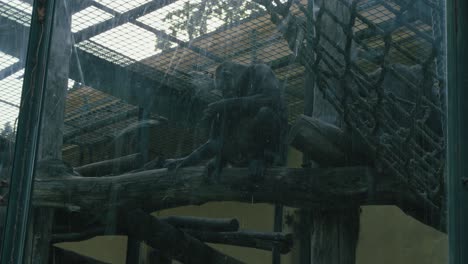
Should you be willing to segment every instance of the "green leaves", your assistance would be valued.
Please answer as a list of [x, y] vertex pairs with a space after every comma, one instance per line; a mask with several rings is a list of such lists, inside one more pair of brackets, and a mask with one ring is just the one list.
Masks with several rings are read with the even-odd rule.
[[[224, 24], [219, 24], [219, 27], [225, 24], [232, 24], [248, 17], [252, 14], [262, 11], [264, 9], [259, 5], [249, 0], [201, 0], [200, 2], [196, 3], [189, 1], [184, 2], [182, 8], [178, 8], [171, 11], [166, 15], [163, 21], [171, 24], [170, 28], [171, 32], [166, 32], [175, 37], [182, 35], [188, 35], [190, 41], [204, 34], [208, 33], [208, 26], [213, 26], [213, 19], [216, 18], [225, 22]], [[162, 38], [157, 38], [156, 42], [156, 47], [167, 47]]]

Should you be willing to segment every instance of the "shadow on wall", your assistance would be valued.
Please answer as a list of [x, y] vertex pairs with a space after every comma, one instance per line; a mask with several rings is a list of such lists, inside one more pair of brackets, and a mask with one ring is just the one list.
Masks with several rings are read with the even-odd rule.
[[361, 230], [357, 252], [357, 264], [371, 264], [375, 263], [386, 264], [437, 264], [448, 263], [448, 240], [447, 235], [423, 224], [406, 215], [397, 206], [363, 206], [361, 216]]

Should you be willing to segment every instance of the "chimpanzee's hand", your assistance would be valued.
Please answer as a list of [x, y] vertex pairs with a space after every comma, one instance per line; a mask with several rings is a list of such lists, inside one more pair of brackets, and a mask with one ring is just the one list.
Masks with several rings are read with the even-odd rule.
[[183, 159], [166, 159], [164, 162], [164, 163], [163, 167], [168, 169], [169, 170], [173, 170], [178, 168], [181, 163], [182, 163]]
[[214, 102], [208, 105], [206, 109], [204, 110], [204, 114], [202, 120], [211, 120], [219, 113], [220, 113], [223, 107], [223, 103], [219, 101], [218, 102]]

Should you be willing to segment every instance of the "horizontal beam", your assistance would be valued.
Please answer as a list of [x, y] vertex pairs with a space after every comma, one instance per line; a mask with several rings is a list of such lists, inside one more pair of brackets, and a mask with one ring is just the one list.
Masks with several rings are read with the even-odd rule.
[[92, 26], [85, 29], [74, 34], [74, 38], [76, 43], [89, 39], [106, 31], [129, 22], [131, 22], [146, 14], [148, 14], [163, 7], [172, 3], [176, 2], [176, 0], [154, 0], [136, 8], [126, 12], [122, 14], [115, 15], [114, 18], [104, 21]]
[[0, 15], [1, 34], [0, 32], [0, 51], [14, 57], [19, 59], [21, 61], [25, 61], [26, 57], [26, 53], [29, 35], [29, 28], [15, 21], [6, 18]]
[[13, 74], [18, 71], [24, 67], [24, 62], [20, 61], [19, 61], [15, 63], [2, 70], [0, 70], [0, 81]]

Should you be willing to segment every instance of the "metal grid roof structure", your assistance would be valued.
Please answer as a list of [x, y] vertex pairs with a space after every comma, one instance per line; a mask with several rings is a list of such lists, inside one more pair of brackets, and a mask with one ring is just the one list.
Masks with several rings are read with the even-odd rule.
[[[194, 96], [193, 72], [204, 72], [211, 75], [219, 63], [226, 60], [247, 64], [256, 61], [269, 64], [281, 80], [287, 83], [286, 90], [290, 124], [304, 111], [304, 66], [298, 63], [277, 25], [271, 22], [270, 14], [261, 5], [257, 10], [227, 24], [222, 14], [212, 16], [204, 33], [190, 36], [187, 32], [178, 32], [170, 25], [180, 22], [177, 17], [166, 17], [167, 13], [183, 11], [187, 4], [185, 0], [154, 1], [150, 0], [127, 1], [95, 0], [76, 0], [73, 6], [72, 27], [74, 46], [73, 60], [70, 66], [70, 89], [67, 104], [64, 132], [68, 159], [77, 160], [77, 154], [69, 150], [76, 149], [78, 141], [83, 146], [112, 139], [113, 135], [138, 119], [138, 107], [142, 102], [127, 94], [139, 94], [148, 86], [153, 87], [161, 98], [172, 98], [167, 104], [177, 102], [183, 106], [185, 97]], [[356, 6], [358, 15], [353, 26], [355, 40], [369, 53], [383, 54], [386, 44], [381, 32], [391, 32], [392, 46], [385, 59], [389, 62], [411, 65], [425, 62], [421, 59], [431, 55], [434, 40], [433, 21], [424, 12], [410, 20], [401, 20], [401, 14], [407, 10], [408, 1], [398, 0], [362, 0]], [[29, 1], [0, 0], [0, 21], [11, 27], [16, 34], [12, 41], [27, 40], [17, 36], [27, 31], [32, 10]], [[12, 94], [19, 94], [21, 87], [21, 68], [25, 60], [7, 48], [0, 47], [0, 87], [12, 87]], [[8, 114], [8, 121], [13, 120], [17, 114], [19, 102], [17, 96], [0, 98], [0, 112]], [[379, 62], [361, 57], [356, 63], [364, 76], [380, 67]], [[190, 144], [179, 144], [181, 137], [168, 137], [165, 144], [179, 145], [179, 154], [192, 148], [198, 140], [191, 140]], [[306, 19], [303, 10], [307, 0], [295, 1], [290, 11], [300, 19]], [[437, 5], [435, 0], [420, 0], [429, 9]], [[178, 124], [158, 131], [162, 134], [178, 128]], [[215, 94], [203, 98], [209, 102], [217, 99]], [[154, 111], [162, 116], [178, 114]], [[93, 75], [93, 71], [102, 72], [102, 76]], [[125, 76], [126, 83], [119, 79], [119, 75]], [[396, 22], [404, 24], [395, 29]], [[166, 149], [161, 141], [159, 148]], [[342, 51], [341, 60], [347, 55]], [[329, 10], [328, 16], [334, 16]]]

